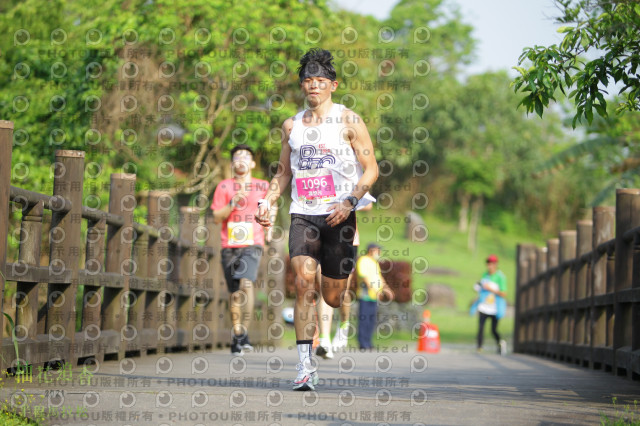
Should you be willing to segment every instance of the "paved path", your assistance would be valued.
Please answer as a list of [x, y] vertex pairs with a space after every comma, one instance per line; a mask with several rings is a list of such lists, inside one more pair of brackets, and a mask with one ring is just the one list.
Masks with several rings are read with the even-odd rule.
[[56, 383], [38, 385], [43, 376], [34, 371], [33, 383], [15, 384], [12, 378], [5, 379], [1, 395], [19, 406], [22, 397], [26, 397], [30, 407], [49, 405], [64, 415], [51, 420], [50, 424], [138, 425], [279, 424], [355, 425], [374, 424], [410, 425], [415, 424], [599, 424], [602, 412], [612, 419], [619, 418], [611, 399], [617, 396], [619, 405], [640, 399], [640, 384], [605, 373], [523, 355], [477, 354], [469, 350], [445, 348], [437, 355], [416, 353], [412, 346], [396, 348], [397, 352], [350, 352], [337, 355], [332, 361], [319, 360], [320, 381], [316, 392], [292, 392], [289, 382], [294, 378], [297, 354], [293, 348], [281, 348], [256, 352], [239, 359], [222, 350], [206, 353], [156, 355], [119, 362], [112, 361], [101, 364], [88, 385], [77, 369]]

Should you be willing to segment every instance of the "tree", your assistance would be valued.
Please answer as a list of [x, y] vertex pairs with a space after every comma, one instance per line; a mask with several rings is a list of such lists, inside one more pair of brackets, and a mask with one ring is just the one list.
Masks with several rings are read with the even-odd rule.
[[[86, 161], [99, 170], [85, 180], [85, 193], [101, 195], [104, 208], [108, 191], [102, 190], [112, 171], [136, 172], [139, 194], [148, 189], [165, 189], [177, 194], [210, 195], [216, 183], [225, 173], [229, 148], [235, 143], [245, 142], [255, 148], [262, 169], [277, 159], [280, 143], [279, 129], [285, 118], [294, 114], [301, 103], [296, 72], [297, 63], [303, 52], [314, 46], [341, 47], [340, 35], [352, 21], [363, 18], [355, 14], [332, 12], [323, 0], [308, 2], [289, 0], [274, 3], [230, 2], [220, 0], [132, 1], [106, 0], [98, 4], [89, 0], [27, 0], [8, 7], [0, 17], [0, 71], [11, 78], [0, 81], [0, 115], [15, 122], [16, 146], [14, 156], [30, 173], [13, 173], [13, 184], [45, 192], [50, 184], [49, 169], [55, 149], [77, 149], [87, 151]], [[377, 37], [375, 22], [370, 18], [354, 42], [342, 43], [343, 48], [362, 48]], [[372, 104], [377, 90], [348, 90], [361, 101], [356, 110]], [[354, 60], [361, 70], [375, 69], [366, 57]], [[347, 60], [343, 55], [337, 55], [338, 68]], [[50, 10], [45, 20], [40, 10]], [[376, 110], [369, 108], [365, 116]]]
[[519, 65], [530, 64], [528, 70], [521, 66], [514, 67], [520, 74], [513, 82], [514, 91], [526, 94], [521, 103], [529, 113], [535, 111], [541, 118], [551, 99], [555, 100], [558, 91], [574, 101], [576, 109], [572, 124], [574, 128], [584, 117], [591, 124], [595, 110], [599, 116], [607, 116], [606, 88], [612, 83], [624, 85], [618, 93], [623, 97], [616, 111], [640, 111], [640, 79], [636, 72], [640, 62], [640, 3], [632, 0], [556, 0], [562, 14], [557, 21], [563, 25], [557, 30], [565, 36], [559, 45], [529, 47], [525, 49], [519, 59]]
[[[447, 112], [448, 103], [460, 85], [456, 79], [463, 64], [469, 62], [475, 43], [471, 35], [473, 27], [464, 23], [458, 10], [449, 8], [444, 0], [402, 0], [394, 7], [388, 20], [381, 23], [390, 35], [388, 46], [402, 53], [389, 61], [393, 62], [393, 72], [383, 77], [382, 81], [390, 88], [383, 95], [392, 106], [387, 108], [381, 101], [379, 108], [382, 120], [375, 136], [378, 159], [385, 162], [381, 164], [382, 175], [381, 182], [376, 189], [394, 188], [398, 184], [412, 183], [414, 188], [407, 192], [425, 191], [427, 177], [438, 173], [438, 169], [444, 158], [442, 148], [447, 143], [441, 139], [452, 123]], [[430, 170], [426, 179], [424, 174], [413, 172], [418, 161], [427, 162]], [[386, 164], [393, 164], [393, 172], [386, 173]]]
[[615, 188], [628, 187], [637, 187], [640, 183], [640, 112], [628, 112], [624, 114], [611, 114], [606, 117], [595, 117], [593, 122], [585, 128], [586, 138], [563, 149], [551, 155], [544, 161], [540, 162], [534, 172], [539, 177], [551, 174], [555, 174], [559, 171], [569, 169], [574, 172], [579, 168], [585, 176], [597, 177], [592, 184], [592, 192], [587, 197], [590, 205], [595, 206], [605, 203], [615, 203]]

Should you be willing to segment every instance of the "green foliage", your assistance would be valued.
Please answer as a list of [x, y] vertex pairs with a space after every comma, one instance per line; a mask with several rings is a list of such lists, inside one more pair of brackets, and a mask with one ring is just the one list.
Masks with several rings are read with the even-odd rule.
[[[607, 117], [606, 87], [612, 82], [623, 86], [619, 92], [625, 98], [618, 106], [617, 111], [640, 111], [640, 80], [636, 73], [640, 60], [640, 4], [631, 1], [587, 0], [556, 0], [563, 14], [556, 20], [564, 25], [557, 30], [565, 35], [559, 45], [529, 47], [525, 49], [519, 59], [519, 65], [528, 64], [529, 68], [522, 66], [513, 67], [521, 74], [513, 82], [514, 91], [526, 94], [521, 103], [529, 113], [535, 111], [541, 118], [550, 101], [555, 101], [557, 91], [573, 100], [576, 108], [572, 124], [574, 128], [584, 119], [591, 123], [595, 113], [603, 117]], [[584, 58], [590, 56], [598, 56], [592, 60]]]
[[613, 426], [640, 425], [640, 408], [638, 405], [638, 401], [634, 400], [632, 408], [630, 404], [626, 404], [622, 406], [622, 412], [619, 408], [617, 397], [612, 397], [612, 404], [615, 411], [615, 418], [610, 418], [604, 413], [600, 411], [601, 425], [606, 426]]
[[[111, 171], [137, 173], [139, 189], [172, 188], [181, 181], [176, 192], [210, 190], [212, 181], [220, 172], [218, 164], [233, 143], [247, 142], [258, 150], [268, 138], [270, 130], [296, 111], [297, 90], [294, 72], [300, 53], [309, 48], [305, 43], [305, 28], [317, 27], [322, 34], [336, 29], [337, 20], [320, 0], [311, 6], [296, 1], [260, 6], [247, 2], [199, 1], [121, 3], [113, 0], [97, 4], [84, 0], [57, 0], [55, 4], [41, 0], [29, 0], [12, 8], [0, 18], [2, 32], [0, 70], [13, 77], [0, 83], [0, 115], [15, 122], [17, 161], [29, 173], [14, 173], [14, 184], [45, 189], [51, 184], [48, 169], [56, 149], [85, 149], [88, 163], [94, 162], [102, 168], [86, 185], [86, 193], [107, 183]], [[45, 9], [52, 11], [45, 20], [38, 11]], [[257, 118], [274, 125], [253, 125]], [[159, 174], [172, 176], [166, 179], [158, 179]]]
[[451, 122], [448, 104], [459, 88], [456, 77], [462, 64], [469, 62], [475, 43], [471, 36], [472, 26], [463, 23], [459, 13], [449, 8], [447, 3], [442, 0], [403, 0], [395, 6], [389, 19], [381, 23], [382, 28], [387, 28], [394, 35], [387, 46], [406, 54], [392, 59], [394, 72], [381, 78], [392, 90], [386, 91], [383, 96], [390, 97], [393, 108], [380, 107], [381, 121], [373, 140], [377, 143], [377, 159], [393, 162], [393, 174], [380, 180], [385, 183], [405, 182], [414, 175], [413, 166], [417, 160], [426, 161], [432, 171], [442, 159], [442, 147], [447, 144], [442, 129], [448, 129]]
[[37, 425], [38, 423], [30, 419], [25, 418], [18, 415], [9, 411], [2, 410], [4, 411], [0, 411], [0, 423], [4, 426], [30, 426]]
[[7, 320], [10, 332], [10, 334], [14, 347], [17, 363], [17, 367], [16, 374], [20, 374], [23, 373], [21, 362], [19, 356], [19, 351], [17, 338], [15, 334], [15, 325], [12, 317], [7, 313], [3, 311], [3, 314]]
[[624, 114], [611, 114], [604, 117], [596, 117], [590, 126], [586, 127], [586, 138], [578, 143], [570, 144], [555, 152], [543, 161], [539, 162], [534, 172], [536, 176], [541, 177], [563, 170], [567, 174], [581, 175], [591, 183], [592, 192], [586, 195], [589, 205], [614, 204], [615, 200], [615, 189], [625, 187], [637, 187], [640, 183], [640, 112], [628, 112]]

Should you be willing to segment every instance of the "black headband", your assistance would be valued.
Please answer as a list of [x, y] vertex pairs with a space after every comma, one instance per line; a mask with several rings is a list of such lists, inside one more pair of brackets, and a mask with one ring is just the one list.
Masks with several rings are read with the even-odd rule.
[[308, 62], [300, 74], [300, 80], [301, 82], [307, 78], [314, 77], [319, 77], [326, 78], [333, 81], [335, 80], [335, 71], [330, 70], [326, 67], [315, 61]]

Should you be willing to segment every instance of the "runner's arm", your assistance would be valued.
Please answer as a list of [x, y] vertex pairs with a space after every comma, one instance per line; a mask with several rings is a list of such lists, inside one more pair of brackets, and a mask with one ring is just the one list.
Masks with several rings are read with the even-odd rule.
[[221, 223], [229, 217], [233, 209], [232, 205], [229, 203], [220, 209], [214, 210], [213, 211], [214, 222], [217, 224]]
[[[236, 194], [229, 199], [228, 198], [227, 189], [224, 183], [222, 183], [217, 186], [213, 196], [212, 210], [215, 223], [220, 223], [224, 221], [229, 217], [235, 206], [238, 201], [238, 194]], [[214, 209], [214, 206], [219, 207]]]
[[[271, 208], [268, 214], [270, 218], [271, 224], [274, 224], [276, 220], [278, 211], [278, 207], [277, 203], [274, 203], [271, 207]], [[266, 229], [265, 234], [266, 243], [271, 242], [273, 235], [273, 227], [271, 226]]]
[[351, 119], [352, 123], [349, 128], [353, 130], [348, 132], [351, 144], [357, 159], [363, 169], [363, 174], [353, 190], [351, 194], [360, 200], [371, 188], [378, 178], [378, 166], [376, 161], [372, 142], [366, 126], [360, 116], [353, 111], [349, 111], [353, 118]]
[[277, 171], [269, 186], [269, 188], [265, 196], [268, 206], [263, 205], [259, 207], [255, 215], [255, 219], [262, 227], [268, 227], [273, 224], [269, 213], [269, 206], [275, 206], [278, 199], [282, 193], [288, 186], [291, 182], [292, 174], [290, 162], [291, 149], [289, 143], [289, 137], [294, 121], [290, 118], [283, 123], [282, 129], [283, 130], [281, 152]]
[[[378, 168], [373, 149], [373, 145], [364, 121], [354, 112], [350, 110], [344, 110], [343, 120], [348, 124], [344, 127], [347, 129], [346, 134], [353, 149], [357, 159], [363, 169], [363, 174], [350, 194], [354, 196], [359, 200], [367, 193], [378, 178]], [[327, 217], [326, 221], [332, 228], [348, 218], [353, 207], [346, 199], [340, 203], [330, 206], [327, 210], [331, 214]]]
[[499, 290], [499, 285], [498, 283], [494, 283], [498, 288], [496, 291], [494, 287], [487, 284], [483, 284], [482, 287], [483, 289], [495, 294], [496, 295], [501, 297], [506, 298], [506, 292]]

